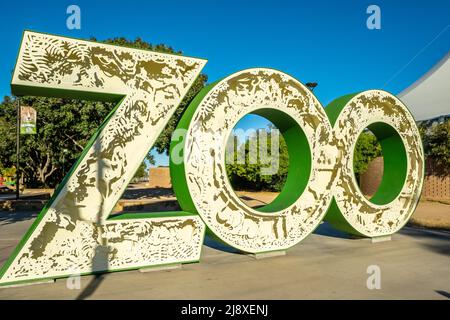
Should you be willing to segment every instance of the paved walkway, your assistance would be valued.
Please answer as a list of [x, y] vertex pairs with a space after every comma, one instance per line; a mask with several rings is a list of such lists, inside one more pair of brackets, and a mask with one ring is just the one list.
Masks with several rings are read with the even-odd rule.
[[[144, 273], [133, 271], [113, 273], [98, 277], [88, 276], [81, 277], [81, 290], [69, 290], [65, 279], [58, 280], [54, 283], [12, 288], [0, 288], [0, 299], [266, 299], [448, 299], [450, 295], [450, 232], [419, 229], [407, 227], [393, 237], [392, 241], [373, 244], [368, 239], [360, 240], [348, 239], [323, 223], [315, 233], [287, 252], [286, 256], [256, 260], [249, 256], [223, 251], [204, 245], [201, 263], [186, 265], [179, 270]], [[2, 212], [0, 216], [0, 263], [2, 265], [34, 218], [35, 214], [29, 213], [7, 213]], [[381, 290], [369, 290], [366, 285], [368, 276], [367, 268], [372, 265], [379, 266], [381, 271]]]

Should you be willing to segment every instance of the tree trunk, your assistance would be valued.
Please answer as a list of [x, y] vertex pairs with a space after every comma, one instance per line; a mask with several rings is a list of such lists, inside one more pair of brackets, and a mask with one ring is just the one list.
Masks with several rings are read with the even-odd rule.
[[46, 158], [45, 163], [43, 166], [39, 166], [37, 170], [38, 176], [37, 174], [38, 181], [44, 185], [47, 180], [56, 170], [57, 169], [53, 164], [49, 153], [46, 153]]

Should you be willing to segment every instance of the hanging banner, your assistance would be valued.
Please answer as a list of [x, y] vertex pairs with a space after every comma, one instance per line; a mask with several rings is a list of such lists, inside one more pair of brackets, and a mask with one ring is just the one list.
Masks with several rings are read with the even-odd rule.
[[37, 113], [35, 109], [31, 107], [27, 106], [21, 106], [20, 117], [21, 115], [20, 133], [23, 134], [36, 134], [36, 121]]

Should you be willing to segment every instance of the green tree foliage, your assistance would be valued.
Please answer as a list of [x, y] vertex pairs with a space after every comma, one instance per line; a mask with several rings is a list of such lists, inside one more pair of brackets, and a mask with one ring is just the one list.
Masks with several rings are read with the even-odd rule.
[[[21, 135], [20, 162], [20, 173], [27, 187], [53, 187], [62, 180], [63, 176], [69, 169], [80, 155], [92, 135], [113, 108], [113, 103], [54, 98], [34, 97], [21, 97], [21, 105], [33, 106], [37, 112], [37, 135]], [[16, 103], [14, 99], [6, 96], [0, 106], [0, 169], [14, 167], [16, 159]], [[193, 98], [204, 86], [207, 80], [207, 75], [201, 74], [190, 89], [166, 127], [157, 140], [154, 146], [159, 153], [168, 152], [171, 134], [176, 127], [177, 123], [187, 106]], [[146, 49], [164, 53], [181, 54], [170, 47], [163, 45], [152, 45], [138, 38], [134, 41], [130, 41], [124, 38], [115, 38], [104, 41], [106, 43], [142, 49]], [[149, 152], [145, 161], [153, 161], [152, 157]]]
[[[280, 156], [279, 169], [277, 173], [273, 175], [262, 175], [261, 172], [262, 165], [260, 163], [254, 164], [249, 164], [249, 139], [256, 139], [254, 138], [248, 138], [239, 148], [245, 148], [245, 164], [236, 164], [237, 155], [234, 153], [234, 162], [226, 165], [228, 177], [231, 183], [236, 190], [260, 190], [281, 191], [287, 177], [289, 161], [287, 146], [285, 141], [280, 134], [279, 152]], [[371, 132], [368, 131], [361, 134], [356, 144], [354, 156], [354, 164], [355, 174], [358, 180], [361, 174], [366, 171], [369, 164], [375, 157], [382, 156], [381, 147], [376, 138]], [[266, 147], [270, 150], [271, 139], [269, 133]], [[238, 138], [234, 137], [235, 141]]]
[[[112, 108], [114, 104], [87, 101], [73, 100], [57, 98], [48, 98], [27, 96], [21, 98], [21, 104], [32, 106], [37, 110], [37, 135], [20, 135], [20, 171], [28, 187], [47, 186], [53, 187], [63, 178], [63, 174], [67, 173], [71, 166], [78, 157], [92, 135]], [[4, 118], [6, 125], [0, 128], [1, 149], [0, 154], [0, 162], [8, 166], [15, 166], [16, 156], [16, 102], [6, 97], [0, 108], [0, 118]]]
[[369, 131], [364, 131], [359, 137], [355, 146], [353, 162], [354, 166], [354, 173], [358, 182], [361, 175], [367, 170], [368, 166], [373, 159], [382, 155], [381, 145], [378, 142], [374, 134]]
[[420, 126], [420, 130], [422, 137], [424, 146], [424, 150], [426, 157], [433, 159], [438, 167], [436, 171], [441, 174], [447, 175], [450, 174], [450, 118], [448, 118], [439, 124], [435, 124], [430, 127], [424, 126]]
[[[148, 176], [148, 172], [147, 167], [145, 161], [141, 163], [141, 164], [138, 168], [134, 176], [134, 178], [143, 178], [147, 176]], [[153, 165], [154, 163], [154, 161], [150, 161], [152, 162]]]
[[[281, 134], [279, 136], [279, 165], [278, 170], [275, 174], [269, 175], [262, 175], [262, 168], [267, 168], [270, 164], [263, 164], [262, 165], [258, 155], [257, 164], [250, 164], [249, 158], [250, 156], [249, 148], [250, 144], [250, 139], [257, 139], [256, 144], [258, 150], [260, 141], [255, 137], [248, 137], [245, 142], [240, 145], [237, 144], [238, 139], [235, 135], [234, 137], [237, 148], [245, 149], [245, 164], [237, 164], [237, 152], [232, 153], [233, 161], [231, 162], [227, 160], [226, 168], [228, 177], [233, 187], [237, 190], [241, 190], [245, 189], [258, 191], [260, 190], [281, 191], [287, 177], [289, 161], [288, 151], [286, 143]], [[267, 140], [267, 150], [270, 155], [272, 139], [271, 131], [268, 131]]]

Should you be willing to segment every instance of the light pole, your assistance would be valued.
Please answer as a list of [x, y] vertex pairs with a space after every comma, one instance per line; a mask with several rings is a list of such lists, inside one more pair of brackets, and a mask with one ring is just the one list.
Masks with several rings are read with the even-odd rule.
[[63, 179], [65, 176], [65, 156], [68, 152], [68, 150], [66, 149], [64, 149], [62, 150], [63, 154], [63, 162], [62, 160], [63, 164]]
[[20, 103], [20, 98], [18, 97], [16, 98], [17, 102], [17, 115], [16, 142], [16, 200], [18, 200], [20, 195], [19, 178], [19, 160], [20, 140], [20, 122], [21, 113], [20, 115], [21, 110]]

